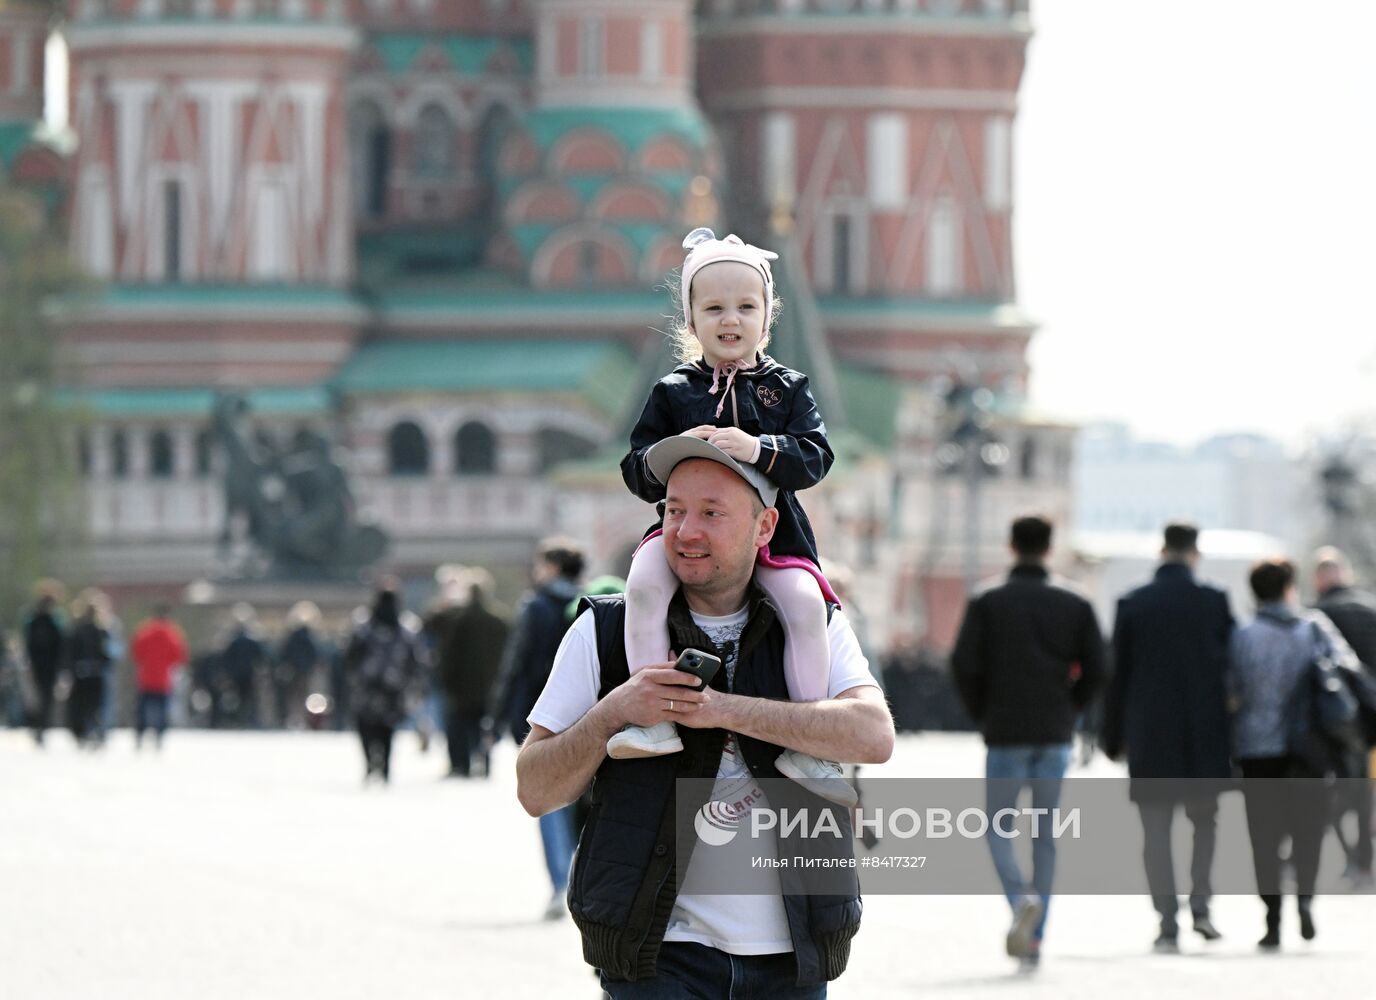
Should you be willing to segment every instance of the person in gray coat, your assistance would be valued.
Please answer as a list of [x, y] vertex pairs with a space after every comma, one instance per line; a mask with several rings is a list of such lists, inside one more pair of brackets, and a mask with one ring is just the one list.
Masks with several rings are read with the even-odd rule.
[[1266, 908], [1266, 932], [1258, 946], [1267, 952], [1281, 947], [1281, 857], [1283, 840], [1290, 839], [1288, 860], [1294, 871], [1300, 932], [1305, 941], [1316, 936], [1312, 910], [1324, 832], [1328, 821], [1329, 795], [1324, 776], [1310, 770], [1312, 762], [1297, 752], [1296, 738], [1308, 730], [1313, 666], [1321, 656], [1340, 669], [1359, 670], [1359, 661], [1341, 634], [1322, 612], [1299, 609], [1293, 565], [1286, 559], [1269, 559], [1256, 564], [1248, 578], [1257, 603], [1255, 619], [1236, 631], [1231, 640], [1230, 683], [1234, 704], [1233, 755], [1242, 773], [1248, 830], [1259, 894]]
[[[1314, 584], [1317, 600], [1314, 607], [1330, 620], [1353, 650], [1368, 676], [1376, 680], [1376, 595], [1356, 587], [1351, 565], [1339, 549], [1324, 546], [1315, 555]], [[1357, 781], [1343, 782], [1336, 795], [1334, 822], [1348, 857], [1346, 876], [1354, 889], [1371, 889], [1376, 883], [1373, 873], [1373, 802], [1369, 763], [1365, 782]], [[1356, 813], [1356, 836], [1350, 846], [1341, 829], [1341, 821], [1349, 811]]]
[[1130, 796], [1139, 809], [1144, 835], [1144, 866], [1161, 929], [1153, 948], [1161, 952], [1178, 951], [1178, 908], [1171, 845], [1171, 829], [1177, 807], [1182, 807], [1193, 828], [1190, 905], [1195, 930], [1208, 942], [1222, 937], [1210, 919], [1211, 875], [1216, 836], [1217, 795], [1231, 775], [1226, 681], [1229, 639], [1234, 625], [1226, 593], [1194, 579], [1199, 558], [1198, 529], [1192, 524], [1172, 523], [1165, 528], [1162, 561], [1152, 581], [1119, 599], [1113, 641], [1115, 667], [1105, 700], [1101, 746], [1113, 760], [1126, 753], [1131, 781]]

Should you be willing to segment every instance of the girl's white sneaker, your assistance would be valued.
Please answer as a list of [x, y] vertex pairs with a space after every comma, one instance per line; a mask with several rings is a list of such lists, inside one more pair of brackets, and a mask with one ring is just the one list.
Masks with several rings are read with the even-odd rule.
[[775, 764], [781, 774], [793, 780], [817, 795], [830, 801], [852, 809], [858, 801], [855, 789], [845, 780], [840, 763], [820, 759], [794, 750], [785, 750], [776, 760]]
[[668, 754], [684, 750], [674, 722], [665, 721], [646, 727], [628, 725], [610, 738], [607, 743], [607, 755], [615, 759], [641, 758]]

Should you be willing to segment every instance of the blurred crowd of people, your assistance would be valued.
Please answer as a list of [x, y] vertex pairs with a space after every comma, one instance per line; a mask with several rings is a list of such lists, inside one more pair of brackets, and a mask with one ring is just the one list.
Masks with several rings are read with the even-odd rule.
[[[434, 595], [419, 613], [406, 608], [401, 583], [389, 578], [379, 583], [371, 602], [331, 621], [312, 600], [298, 600], [271, 629], [252, 605], [241, 602], [228, 607], [222, 627], [205, 642], [191, 643], [179, 622], [196, 617], [166, 604], [156, 604], [129, 635], [108, 594], [88, 587], [69, 601], [64, 584], [47, 578], [34, 584], [32, 602], [9, 633], [0, 628], [0, 725], [31, 730], [36, 745], [45, 746], [52, 728], [67, 728], [82, 749], [99, 750], [115, 725], [132, 727], [140, 746], [148, 733], [159, 747], [169, 725], [219, 729], [357, 729], [364, 749], [367, 781], [389, 779], [391, 738], [400, 727], [414, 728], [427, 748], [435, 731], [445, 733], [451, 778], [486, 777], [491, 746], [504, 735], [523, 736], [525, 716], [543, 684], [542, 662], [557, 645], [584, 569], [576, 543], [568, 542], [557, 595], [558, 613], [544, 629], [531, 624], [528, 608], [548, 604], [542, 559], [536, 558], [532, 589], [515, 613], [496, 601], [494, 576], [484, 567], [445, 564], [436, 569]], [[597, 593], [622, 587], [618, 578], [602, 578], [589, 584]]]
[[[1055, 749], [1055, 786], [1070, 760], [1069, 726], [1085, 728], [1110, 757], [1127, 757], [1148, 842], [1146, 864], [1162, 926], [1158, 947], [1174, 946], [1177, 930], [1168, 841], [1174, 802], [1154, 803], [1143, 791], [1156, 779], [1226, 779], [1239, 770], [1248, 778], [1297, 775], [1296, 733], [1307, 732], [1309, 680], [1319, 662], [1367, 684], [1365, 698], [1376, 698], [1369, 672], [1376, 657], [1376, 598], [1356, 587], [1350, 564], [1333, 548], [1315, 554], [1314, 609], [1299, 605], [1294, 565], [1276, 558], [1253, 568], [1254, 620], [1236, 626], [1225, 594], [1195, 581], [1198, 530], [1189, 525], [1169, 525], [1156, 580], [1121, 601], [1111, 643], [1102, 640], [1088, 603], [1047, 575], [1051, 527], [1043, 518], [1024, 518], [1014, 524], [1015, 567], [1004, 585], [978, 592], [967, 609], [951, 668], [912, 645], [897, 641], [879, 671], [900, 730], [980, 728], [990, 746], [990, 777], [1015, 778]], [[572, 538], [548, 538], [536, 546], [528, 589], [513, 612], [496, 601], [493, 575], [483, 567], [444, 565], [436, 569], [434, 594], [418, 613], [407, 609], [399, 581], [382, 580], [369, 603], [331, 622], [311, 600], [297, 601], [270, 631], [250, 604], [233, 604], [221, 631], [195, 652], [170, 605], [155, 605], [128, 635], [107, 594], [86, 588], [69, 601], [60, 582], [41, 580], [17, 630], [0, 638], [0, 725], [29, 728], [40, 747], [54, 726], [65, 726], [83, 750], [100, 750], [113, 724], [131, 724], [139, 747], [149, 732], [158, 748], [169, 725], [232, 729], [353, 729], [360, 740], [366, 782], [388, 783], [395, 733], [412, 726], [425, 749], [436, 731], [444, 733], [450, 778], [487, 777], [493, 744], [508, 735], [519, 744], [582, 596], [622, 592], [624, 581], [613, 576], [584, 581], [585, 555]], [[1249, 805], [1249, 822], [1267, 909], [1267, 947], [1279, 941], [1278, 844], [1289, 835], [1304, 936], [1313, 936], [1312, 898], [1318, 847], [1330, 823], [1343, 842], [1354, 887], [1372, 885], [1372, 807], [1364, 743], [1340, 770], [1351, 801], [1263, 802]], [[538, 820], [552, 889], [547, 917], [561, 917], [581, 805], [575, 802]], [[1002, 859], [1020, 956], [1035, 959], [1051, 891], [1035, 877], [1026, 882]], [[1184, 810], [1197, 829], [1191, 907], [1196, 930], [1210, 939], [1208, 872], [1216, 807], [1211, 797]], [[864, 617], [851, 600], [848, 570], [831, 564], [826, 568], [865, 644]], [[1028, 655], [1048, 649], [1047, 692], [1032, 689]], [[1344, 836], [1343, 815], [1356, 813], [1356, 837]], [[1019, 542], [1018, 528], [1036, 533], [1035, 544]], [[1066, 722], [1047, 736], [1052, 716]]]

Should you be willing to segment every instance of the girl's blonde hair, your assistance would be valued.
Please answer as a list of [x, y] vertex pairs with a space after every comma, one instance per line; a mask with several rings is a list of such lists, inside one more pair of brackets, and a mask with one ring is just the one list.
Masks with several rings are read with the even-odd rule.
[[[691, 364], [703, 357], [702, 345], [689, 325], [680, 319], [676, 322], [669, 332], [674, 344], [676, 360], [684, 364]], [[768, 306], [762, 337], [756, 350], [763, 352], [769, 343], [772, 330], [779, 317], [782, 307], [781, 299], [775, 294]], [[677, 318], [690, 314], [689, 303], [681, 302], [682, 294], [678, 277], [679, 271], [675, 271], [668, 285]]]

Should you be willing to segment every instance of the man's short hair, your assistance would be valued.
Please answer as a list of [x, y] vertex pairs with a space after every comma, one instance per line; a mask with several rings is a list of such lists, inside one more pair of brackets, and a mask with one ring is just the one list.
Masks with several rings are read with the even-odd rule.
[[1283, 598], [1287, 589], [1294, 583], [1295, 571], [1293, 564], [1286, 558], [1272, 558], [1261, 561], [1254, 565], [1249, 576], [1249, 584], [1258, 602], [1265, 603], [1278, 601]]
[[1344, 578], [1351, 575], [1351, 564], [1341, 550], [1332, 546], [1325, 546], [1318, 549], [1315, 553], [1315, 570], [1319, 572], [1326, 572]]
[[1019, 557], [1042, 557], [1050, 550], [1053, 534], [1053, 526], [1051, 521], [1043, 515], [1030, 515], [1016, 518], [1012, 523], [1010, 533], [1010, 545]]
[[1194, 524], [1182, 521], [1168, 523], [1164, 530], [1164, 548], [1169, 553], [1183, 556], [1198, 553], [1198, 542], [1199, 528]]
[[585, 557], [580, 543], [574, 539], [564, 536], [553, 536], [541, 540], [537, 548], [537, 555], [539, 559], [554, 566], [560, 576], [574, 580], [582, 575], [585, 565]]

